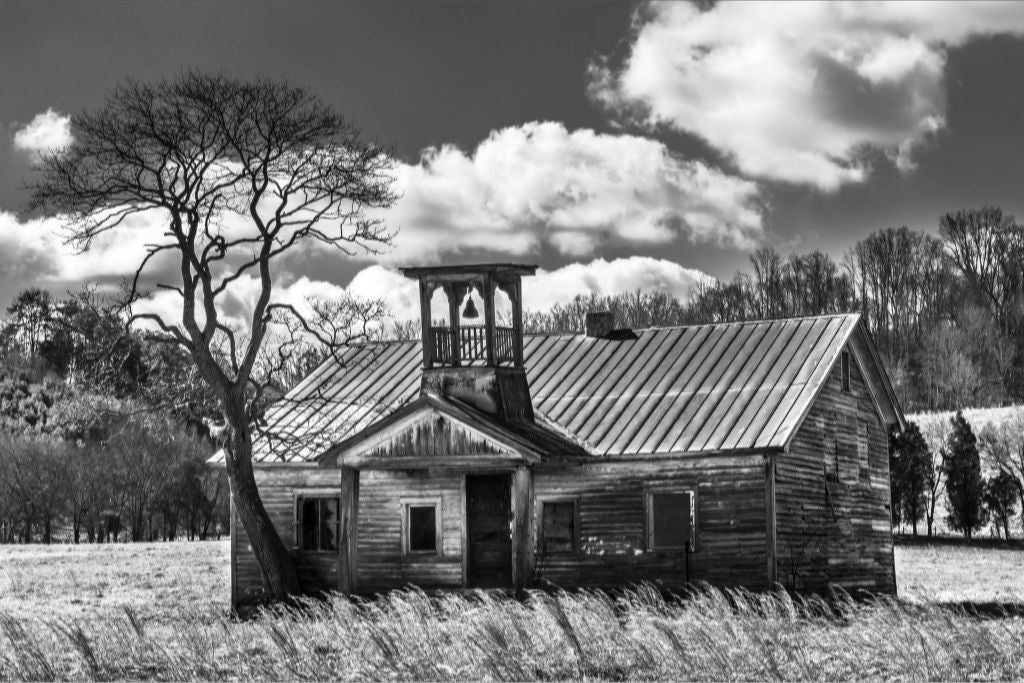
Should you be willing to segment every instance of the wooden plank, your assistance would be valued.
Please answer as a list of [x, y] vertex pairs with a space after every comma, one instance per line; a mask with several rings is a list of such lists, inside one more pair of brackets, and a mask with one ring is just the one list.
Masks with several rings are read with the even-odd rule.
[[484, 277], [484, 290], [482, 294], [484, 302], [486, 346], [486, 364], [492, 367], [496, 365], [495, 342], [495, 328], [496, 324], [494, 307], [495, 299], [495, 282], [492, 274], [488, 273]]
[[521, 465], [513, 473], [511, 490], [513, 522], [513, 585], [517, 592], [521, 591], [531, 583], [534, 575], [534, 539], [535, 527], [533, 497], [533, 469]]
[[351, 593], [357, 590], [357, 544], [358, 532], [356, 528], [358, 520], [358, 484], [359, 472], [351, 468], [343, 468], [340, 501], [341, 505], [340, 516], [340, 546], [338, 574], [338, 590], [344, 593]]
[[767, 590], [774, 590], [778, 581], [777, 536], [776, 510], [775, 473], [775, 455], [766, 455], [765, 460], [765, 508], [766, 536]]

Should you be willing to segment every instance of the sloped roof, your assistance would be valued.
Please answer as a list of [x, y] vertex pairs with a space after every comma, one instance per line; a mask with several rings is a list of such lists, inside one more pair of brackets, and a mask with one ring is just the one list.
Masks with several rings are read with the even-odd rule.
[[[855, 336], [862, 363], [879, 366], [858, 314], [848, 314], [782, 320], [646, 329], [604, 340], [577, 335], [541, 335], [525, 337], [524, 359], [537, 419], [564, 432], [596, 456], [695, 454], [784, 448], [798, 427], [845, 344]], [[261, 463], [308, 462], [419, 396], [422, 354], [419, 341], [357, 345], [321, 365], [267, 413], [265, 429], [273, 438], [260, 438], [255, 445], [254, 460]], [[902, 416], [882, 369], [872, 366], [866, 375], [889, 423], [902, 423]]]

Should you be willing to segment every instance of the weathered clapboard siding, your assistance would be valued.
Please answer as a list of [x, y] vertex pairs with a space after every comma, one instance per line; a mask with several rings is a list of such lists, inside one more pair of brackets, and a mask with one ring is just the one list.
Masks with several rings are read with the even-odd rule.
[[[708, 581], [721, 586], [744, 586], [761, 590], [766, 584], [766, 532], [764, 500], [764, 458], [759, 455], [748, 456], [609, 463], [597, 465], [582, 465], [560, 471], [541, 468], [535, 474], [536, 518], [540, 524], [543, 500], [576, 499], [579, 541], [578, 553], [545, 554], [537, 547], [536, 574], [539, 581], [566, 587], [591, 586], [620, 586], [647, 580], [675, 588], [691, 581]], [[647, 491], [688, 490], [696, 493], [696, 547], [690, 555], [688, 573], [684, 551], [652, 551], [647, 548], [646, 495]]]
[[[258, 480], [267, 509], [286, 543], [295, 540], [295, 497], [303, 493], [333, 492], [340, 497], [341, 552], [321, 555], [295, 553], [305, 587], [372, 593], [414, 584], [427, 588], [459, 588], [467, 585], [609, 587], [651, 581], [672, 589], [694, 581], [759, 589], [781, 583], [802, 590], [822, 590], [829, 585], [895, 591], [889, 504], [887, 429], [903, 426], [902, 414], [864, 324], [856, 314], [632, 331], [624, 330], [584, 336], [547, 335], [523, 340], [514, 322], [512, 368], [489, 352], [484, 366], [460, 367], [456, 353], [440, 356], [414, 343], [374, 344], [353, 349], [342, 364], [330, 359], [267, 414], [270, 429], [313, 436], [314, 446], [295, 450], [285, 441], [257, 445]], [[409, 271], [419, 273], [425, 340], [430, 318], [428, 293], [438, 283], [463, 288], [480, 279], [487, 296], [494, 272], [506, 272], [518, 288], [518, 266], [493, 264]], [[233, 531], [233, 594], [236, 604], [259, 596], [262, 588], [246, 537], [237, 522]], [[410, 552], [402, 544], [430, 546], [420, 526], [414, 540], [406, 532], [406, 504], [436, 503], [440, 550], [431, 554]], [[656, 532], [665, 545], [682, 544], [680, 508], [694, 504], [694, 550], [651, 550], [650, 536]], [[576, 504], [551, 510], [558, 552], [543, 550], [544, 502], [570, 499]], [[842, 390], [842, 349], [852, 353], [852, 391]], [[508, 494], [504, 487], [467, 475], [508, 474]], [[496, 339], [493, 312], [485, 305], [488, 349]], [[649, 493], [693, 493], [661, 499], [653, 512]], [[489, 506], [498, 496], [510, 495], [509, 505]], [[456, 299], [449, 298], [451, 320], [457, 317]], [[505, 514], [509, 515], [509, 539], [503, 538]], [[647, 528], [653, 515], [666, 524]], [[475, 510], [474, 523], [467, 525], [467, 509]]]
[[[255, 476], [262, 500], [269, 516], [282, 540], [292, 551], [304, 590], [311, 592], [334, 589], [338, 586], [339, 553], [311, 553], [298, 551], [295, 524], [295, 497], [313, 492], [327, 494], [334, 491], [340, 497], [342, 473], [341, 469], [287, 468], [256, 468]], [[239, 605], [259, 601], [263, 595], [261, 576], [247, 536], [233, 508], [231, 557], [234, 580], [232, 589], [233, 603]]]
[[[430, 470], [402, 471], [360, 471], [359, 494], [357, 556], [357, 592], [370, 593], [414, 584], [426, 588], [459, 587], [463, 586], [463, 476], [456, 472], [438, 472]], [[441, 516], [440, 554], [436, 555], [404, 555], [402, 545], [403, 503], [416, 500], [440, 502], [438, 512]]]
[[831, 584], [847, 588], [887, 592], [896, 591], [891, 527], [887, 432], [875, 409], [851, 349], [850, 393], [842, 391], [841, 362], [836, 360], [821, 391], [792, 442], [790, 452], [777, 456], [776, 481], [778, 580], [785, 586], [801, 590], [824, 590]]

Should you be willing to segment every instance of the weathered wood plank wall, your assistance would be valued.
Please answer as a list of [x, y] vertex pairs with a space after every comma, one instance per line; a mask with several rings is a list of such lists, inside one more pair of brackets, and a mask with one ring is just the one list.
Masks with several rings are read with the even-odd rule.
[[778, 581], [791, 589], [822, 591], [832, 583], [846, 588], [886, 592], [896, 591], [891, 526], [887, 431], [875, 409], [862, 376], [851, 351], [850, 392], [842, 390], [841, 361], [837, 360], [822, 390], [792, 442], [790, 452], [777, 457], [776, 482]]
[[[286, 546], [291, 548], [304, 588], [311, 590], [318, 588], [333, 589], [338, 586], [339, 557], [338, 553], [306, 553], [296, 550], [295, 527], [295, 497], [310, 492], [325, 493], [335, 491], [340, 498], [342, 486], [342, 469], [319, 469], [307, 467], [271, 468], [257, 467], [254, 474], [266, 510]], [[242, 605], [259, 601], [263, 595], [262, 580], [246, 534], [236, 515], [231, 529], [235, 532], [231, 539], [231, 557], [234, 580], [232, 595], [233, 604]]]
[[[463, 479], [461, 473], [450, 471], [417, 470], [413, 471], [360, 471], [357, 554], [357, 590], [361, 593], [371, 593], [415, 584], [425, 588], [457, 588], [463, 586]], [[435, 555], [402, 555], [402, 522], [404, 501], [439, 501], [437, 513], [441, 518], [440, 554]]]
[[[688, 581], [707, 581], [720, 586], [743, 586], [762, 590], [767, 584], [764, 490], [764, 457], [759, 455], [652, 461], [635, 461], [579, 466], [561, 470], [539, 469], [535, 472], [536, 518], [540, 521], [543, 500], [577, 499], [579, 527], [579, 550], [570, 554], [544, 554], [539, 546], [535, 561], [538, 580], [565, 587], [597, 586], [610, 588], [648, 580], [669, 587], [680, 587]], [[689, 576], [683, 551], [649, 551], [647, 545], [646, 491], [687, 490], [696, 492], [696, 546], [689, 559]]]

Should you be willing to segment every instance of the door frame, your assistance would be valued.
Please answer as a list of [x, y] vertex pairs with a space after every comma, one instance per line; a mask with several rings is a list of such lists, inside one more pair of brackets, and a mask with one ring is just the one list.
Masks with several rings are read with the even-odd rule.
[[470, 471], [463, 472], [461, 479], [462, 495], [462, 560], [463, 588], [469, 589], [469, 538], [468, 529], [469, 525], [468, 512], [468, 477], [504, 476], [508, 477], [509, 499], [509, 510], [512, 517], [512, 528], [510, 532], [510, 541], [511, 551], [510, 555], [512, 587], [516, 585], [516, 571], [517, 541], [515, 531], [515, 507], [513, 503], [513, 482], [515, 469], [494, 469]]
[[511, 517], [511, 570], [512, 584], [509, 588], [520, 590], [532, 579], [535, 563], [535, 542], [536, 536], [534, 486], [534, 468], [525, 464], [508, 468], [504, 468], [464, 471], [461, 477], [461, 511], [462, 581], [463, 588], [469, 588], [469, 556], [467, 479], [472, 476], [505, 475], [509, 477], [509, 502]]

